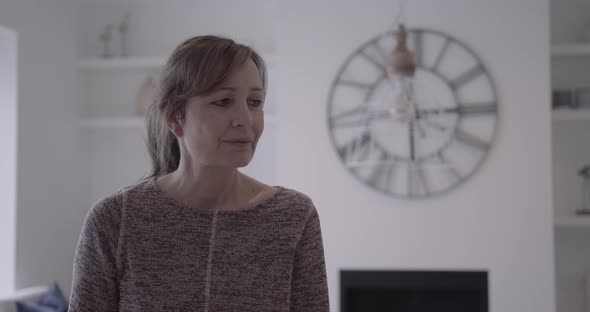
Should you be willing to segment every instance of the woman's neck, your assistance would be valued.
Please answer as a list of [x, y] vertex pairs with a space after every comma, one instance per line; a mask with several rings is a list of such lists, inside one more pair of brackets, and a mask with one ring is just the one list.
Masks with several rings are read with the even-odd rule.
[[159, 183], [163, 190], [175, 199], [191, 207], [218, 209], [234, 209], [240, 205], [256, 191], [248, 179], [235, 168], [220, 168], [204, 167], [197, 170], [184, 170], [180, 166], [179, 169], [169, 174], [159, 178]]

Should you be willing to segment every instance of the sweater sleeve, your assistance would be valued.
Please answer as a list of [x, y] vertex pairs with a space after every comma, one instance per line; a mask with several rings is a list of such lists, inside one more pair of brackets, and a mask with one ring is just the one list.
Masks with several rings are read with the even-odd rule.
[[72, 289], [68, 312], [102, 312], [118, 310], [118, 287], [116, 261], [116, 253], [119, 233], [120, 219], [120, 201], [114, 196], [98, 202], [90, 209], [83, 224], [74, 259]]
[[312, 210], [308, 218], [301, 238], [297, 246], [294, 262], [292, 278], [291, 300], [290, 309], [291, 312], [329, 312], [329, 300], [324, 252], [320, 223], [319, 216], [316, 209], [312, 204]]

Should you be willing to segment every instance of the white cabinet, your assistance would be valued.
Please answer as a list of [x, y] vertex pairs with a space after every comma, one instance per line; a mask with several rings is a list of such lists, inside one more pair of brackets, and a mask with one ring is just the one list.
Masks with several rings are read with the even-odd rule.
[[[581, 178], [577, 174], [581, 167], [590, 163], [590, 108], [573, 110], [565, 108], [554, 110], [552, 114], [552, 161], [555, 228], [555, 246], [557, 303], [559, 312], [585, 312], [590, 311], [589, 283], [590, 271], [590, 215], [577, 215], [576, 211], [580, 209], [582, 202]], [[552, 88], [562, 88], [586, 86], [590, 86], [590, 44], [562, 44], [552, 46], [551, 68], [552, 72]]]
[[[139, 116], [135, 110], [135, 96], [142, 83], [150, 75], [155, 78], [165, 61], [163, 57], [144, 57], [142, 58], [108, 59], [85, 59], [78, 62], [79, 85], [81, 98], [79, 129], [82, 139], [84, 166], [86, 172], [84, 176], [88, 177], [85, 181], [89, 205], [123, 187], [135, 183], [149, 172], [150, 162], [145, 145], [145, 132], [143, 116]], [[276, 185], [276, 133], [278, 129], [277, 116], [277, 98], [273, 82], [267, 93], [265, 108], [265, 130], [258, 144], [256, 154], [249, 166], [240, 170], [268, 184]], [[272, 55], [263, 55], [271, 78], [277, 69]]]

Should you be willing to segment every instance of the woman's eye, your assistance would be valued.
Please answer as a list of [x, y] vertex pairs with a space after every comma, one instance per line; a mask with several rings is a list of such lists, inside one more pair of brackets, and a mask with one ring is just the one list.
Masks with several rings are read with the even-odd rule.
[[229, 105], [230, 103], [231, 105], [231, 99], [227, 98], [223, 98], [225, 99], [218, 100], [211, 103], [212, 104], [217, 106], [221, 106], [224, 107]]
[[257, 108], [261, 107], [263, 103], [263, 101], [258, 99], [251, 99], [248, 101], [250, 106]]

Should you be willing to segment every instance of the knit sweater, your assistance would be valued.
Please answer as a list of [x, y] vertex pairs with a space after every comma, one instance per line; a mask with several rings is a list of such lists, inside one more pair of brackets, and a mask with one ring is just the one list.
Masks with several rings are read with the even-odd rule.
[[232, 211], [189, 207], [184, 205], [163, 193], [153, 178], [123, 189], [93, 205], [85, 218], [75, 255], [69, 312], [137, 311], [146, 312], [152, 311], [255, 312], [273, 311], [310, 312], [329, 312], [329, 304], [324, 252], [318, 212], [309, 198], [300, 192], [279, 186], [275, 194], [255, 206]]

